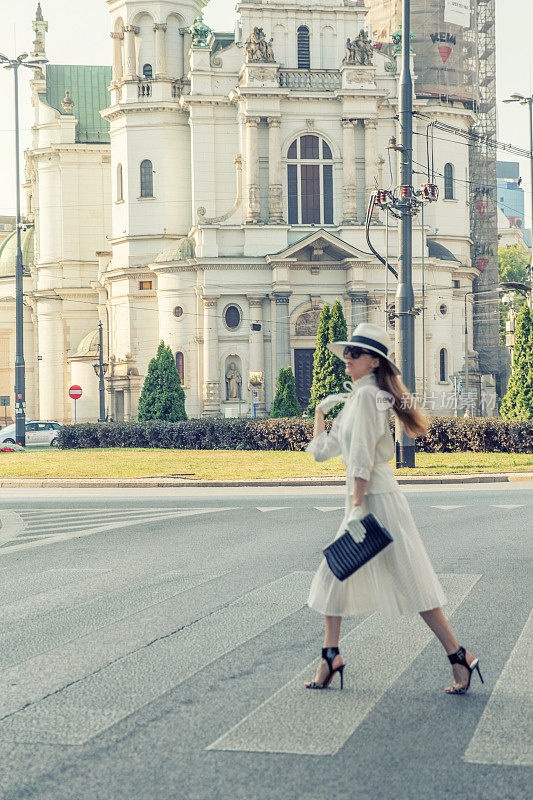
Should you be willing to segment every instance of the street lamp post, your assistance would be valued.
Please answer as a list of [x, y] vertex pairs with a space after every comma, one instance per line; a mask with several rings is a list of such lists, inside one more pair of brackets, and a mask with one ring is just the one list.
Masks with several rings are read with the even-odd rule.
[[[400, 242], [398, 264], [398, 281], [396, 297], [396, 311], [398, 318], [396, 329], [396, 355], [406, 388], [414, 394], [416, 390], [414, 370], [414, 294], [412, 282], [412, 129], [413, 122], [412, 111], [413, 85], [410, 64], [410, 0], [402, 1], [401, 67], [399, 94], [399, 120], [401, 128], [401, 213], [399, 225]], [[397, 424], [396, 459], [396, 467], [415, 467], [415, 441]]]
[[508, 98], [502, 101], [506, 103], [513, 103], [517, 102], [523, 105], [527, 105], [529, 109], [529, 149], [530, 171], [530, 204], [531, 226], [531, 240], [530, 277], [530, 282], [529, 305], [533, 309], [533, 96], [527, 97], [519, 93], [514, 93]]
[[21, 245], [20, 181], [19, 146], [18, 84], [18, 70], [21, 65], [33, 69], [39, 68], [48, 60], [44, 57], [39, 56], [26, 61], [28, 54], [24, 53], [14, 59], [10, 59], [6, 56], [0, 53], [0, 63], [6, 69], [12, 69], [14, 76], [15, 133], [16, 191], [16, 257], [15, 280], [15, 317], [16, 339], [15, 376], [15, 441], [25, 447], [25, 369], [23, 339], [23, 263]]

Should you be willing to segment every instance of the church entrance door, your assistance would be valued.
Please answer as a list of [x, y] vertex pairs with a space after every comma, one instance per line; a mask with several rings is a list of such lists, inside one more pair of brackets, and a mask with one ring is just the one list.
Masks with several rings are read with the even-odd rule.
[[315, 350], [310, 348], [299, 348], [294, 350], [295, 375], [296, 391], [298, 399], [303, 411], [307, 406], [309, 401], [313, 375], [313, 358]]

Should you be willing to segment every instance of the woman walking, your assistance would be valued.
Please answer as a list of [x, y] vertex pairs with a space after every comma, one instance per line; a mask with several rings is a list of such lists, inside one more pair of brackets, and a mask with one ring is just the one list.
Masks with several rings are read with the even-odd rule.
[[[323, 689], [330, 685], [335, 673], [339, 671], [342, 687], [344, 664], [338, 648], [342, 618], [379, 610], [388, 617], [417, 612], [440, 640], [452, 665], [454, 684], [444, 690], [449, 693], [462, 694], [468, 690], [472, 673], [476, 668], [481, 679], [478, 660], [457, 641], [441, 609], [446, 597], [427, 555], [404, 496], [388, 462], [395, 456], [394, 444], [389, 425], [389, 407], [393, 409], [409, 435], [416, 436], [426, 433], [426, 420], [399, 377], [399, 370], [388, 355], [389, 339], [387, 332], [378, 325], [364, 323], [357, 326], [350, 341], [329, 343], [328, 348], [345, 362], [347, 375], [352, 381], [345, 384], [349, 390], [345, 396], [331, 396], [318, 405], [315, 412], [314, 438], [306, 448], [318, 462], [341, 455], [346, 465], [346, 493], [345, 516], [335, 538], [343, 534], [349, 519], [360, 519], [370, 513], [374, 514], [391, 534], [393, 542], [342, 583], [331, 572], [324, 557], [313, 579], [308, 600], [308, 606], [325, 616], [325, 634], [322, 658], [313, 681], [305, 684], [308, 689]], [[325, 432], [324, 416], [341, 398], [345, 405], [334, 421], [329, 434]]]

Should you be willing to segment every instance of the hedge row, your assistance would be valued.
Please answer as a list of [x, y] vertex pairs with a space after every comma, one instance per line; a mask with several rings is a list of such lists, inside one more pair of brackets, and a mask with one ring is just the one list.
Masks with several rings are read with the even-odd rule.
[[[290, 417], [290, 419], [238, 419], [234, 420], [198, 419], [175, 423], [160, 422], [91, 423], [63, 426], [58, 437], [58, 446], [63, 449], [122, 447], [155, 448], [253, 450], [303, 450], [312, 437], [313, 421]], [[427, 436], [417, 439], [417, 450], [425, 452], [456, 452], [460, 451], [533, 453], [533, 421], [519, 421], [494, 418], [432, 418]], [[326, 422], [327, 430], [332, 423]]]

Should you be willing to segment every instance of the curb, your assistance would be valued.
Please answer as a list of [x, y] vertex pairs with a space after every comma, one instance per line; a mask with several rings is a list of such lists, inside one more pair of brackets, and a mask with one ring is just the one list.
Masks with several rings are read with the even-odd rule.
[[[168, 488], [201, 487], [223, 488], [228, 487], [272, 487], [341, 486], [345, 485], [345, 477], [323, 477], [251, 480], [190, 480], [167, 478], [146, 478], [118, 480], [114, 479], [65, 479], [57, 478], [37, 479], [33, 478], [19, 479], [0, 479], [0, 488]], [[533, 472], [516, 473], [484, 473], [454, 474], [430, 476], [425, 475], [411, 476], [399, 475], [396, 479], [400, 485], [434, 485], [475, 484], [528, 481], [533, 483]]]

